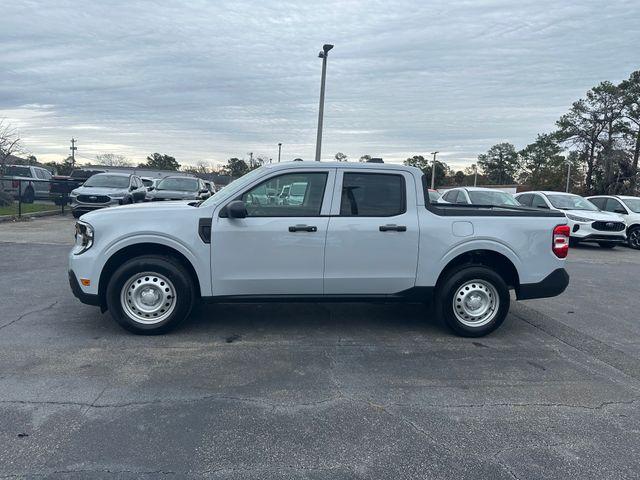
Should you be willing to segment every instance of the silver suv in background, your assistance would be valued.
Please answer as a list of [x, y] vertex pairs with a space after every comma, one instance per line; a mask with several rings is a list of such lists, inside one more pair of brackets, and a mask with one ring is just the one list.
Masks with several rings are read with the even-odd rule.
[[202, 180], [196, 177], [182, 176], [168, 176], [159, 181], [155, 187], [147, 193], [147, 200], [153, 201], [176, 200], [204, 200], [210, 197], [211, 193]]
[[78, 218], [83, 214], [93, 210], [118, 205], [124, 205], [144, 201], [146, 196], [146, 188], [138, 176], [124, 173], [101, 173], [92, 176], [80, 187], [73, 190], [70, 195], [73, 217]]

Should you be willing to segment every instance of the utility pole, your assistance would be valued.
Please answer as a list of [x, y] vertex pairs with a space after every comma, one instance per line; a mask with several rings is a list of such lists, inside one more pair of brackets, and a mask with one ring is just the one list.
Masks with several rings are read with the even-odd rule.
[[433, 156], [432, 172], [431, 185], [431, 189], [434, 190], [435, 188], [435, 182], [436, 162], [436, 155], [440, 152], [436, 151], [431, 153]]
[[71, 148], [70, 146], [72, 161], [72, 166], [75, 166], [75, 151], [77, 150], [77, 146], [76, 148], [75, 144], [77, 140], [73, 138], [71, 140]]
[[249, 164], [250, 168], [253, 168], [253, 152], [249, 152], [250, 159], [249, 160]]
[[477, 185], [477, 164], [474, 164], [474, 187], [478, 186]]
[[565, 190], [568, 194], [569, 190], [570, 182], [571, 162], [569, 160], [567, 163], [568, 167], [567, 173], [566, 190]]
[[282, 143], [278, 143], [278, 163], [280, 163], [281, 159], [281, 153]]
[[317, 133], [316, 151], [315, 160], [320, 162], [322, 136], [324, 104], [325, 88], [326, 72], [328, 53], [334, 46], [330, 44], [323, 45], [323, 51], [320, 52], [318, 56], [323, 59], [322, 67], [321, 84], [319, 107], [319, 111]]

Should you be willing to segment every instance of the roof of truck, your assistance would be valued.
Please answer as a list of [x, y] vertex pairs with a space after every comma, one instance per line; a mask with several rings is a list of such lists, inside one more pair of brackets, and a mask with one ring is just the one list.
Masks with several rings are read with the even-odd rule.
[[396, 170], [407, 170], [419, 173], [421, 175], [424, 173], [418, 168], [400, 164], [386, 163], [348, 162], [327, 161], [329, 162], [303, 161], [289, 161], [291, 162], [270, 163], [263, 166], [264, 168], [273, 169], [284, 169], [293, 167], [298, 168], [326, 168], [359, 169], [367, 170], [368, 169], [379, 170], [383, 169]]

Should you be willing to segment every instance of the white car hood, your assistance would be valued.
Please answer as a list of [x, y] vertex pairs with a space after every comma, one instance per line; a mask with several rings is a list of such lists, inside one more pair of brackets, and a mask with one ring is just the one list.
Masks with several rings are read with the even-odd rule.
[[620, 215], [614, 213], [601, 211], [574, 210], [561, 210], [563, 213], [585, 218], [588, 218], [595, 221], [624, 221]]

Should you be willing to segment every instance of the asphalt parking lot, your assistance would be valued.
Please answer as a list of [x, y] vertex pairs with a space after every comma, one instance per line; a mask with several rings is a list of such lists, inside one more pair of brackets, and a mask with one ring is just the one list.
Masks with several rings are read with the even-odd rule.
[[483, 339], [464, 339], [453, 336], [420, 305], [299, 304], [214, 305], [200, 308], [176, 333], [158, 337], [140, 337], [126, 333], [97, 308], [80, 304], [71, 294], [66, 280], [66, 257], [72, 239], [73, 219], [53, 217], [0, 226], [0, 478], [354, 478], [480, 478], [503, 479], [564, 478], [637, 478], [640, 467], [640, 299], [637, 280], [640, 253], [619, 247], [611, 252], [589, 247], [572, 249], [567, 267], [572, 277], [570, 288], [561, 297], [515, 304], [503, 328]]

